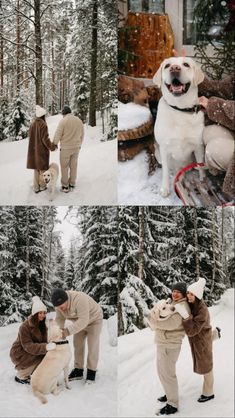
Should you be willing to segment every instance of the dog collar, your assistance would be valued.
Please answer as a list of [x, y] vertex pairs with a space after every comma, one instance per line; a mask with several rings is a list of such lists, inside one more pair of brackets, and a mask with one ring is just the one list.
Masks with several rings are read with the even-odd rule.
[[67, 344], [70, 342], [67, 340], [64, 340], [62, 341], [53, 342], [55, 341], [52, 342], [55, 343], [57, 345]]
[[175, 109], [176, 110], [177, 110], [185, 112], [193, 113], [197, 113], [201, 110], [202, 110], [203, 107], [200, 105], [195, 105], [191, 108], [178, 108], [177, 106], [169, 105], [171, 107]]

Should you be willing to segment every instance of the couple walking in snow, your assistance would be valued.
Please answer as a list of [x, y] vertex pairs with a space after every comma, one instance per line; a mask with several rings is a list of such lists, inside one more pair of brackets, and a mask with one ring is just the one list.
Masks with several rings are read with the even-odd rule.
[[213, 332], [210, 323], [210, 318], [208, 309], [203, 299], [203, 293], [206, 282], [204, 278], [199, 278], [199, 280], [186, 288], [186, 284], [182, 282], [177, 283], [172, 286], [172, 299], [170, 309], [171, 313], [167, 316], [161, 314], [166, 308], [166, 301], [159, 301], [155, 307], [150, 312], [148, 319], [151, 329], [155, 330], [155, 340], [157, 347], [157, 372], [162, 385], [165, 392], [164, 396], [159, 397], [157, 401], [166, 403], [166, 405], [158, 411], [158, 415], [168, 415], [176, 413], [179, 405], [178, 388], [178, 383], [176, 373], [176, 363], [180, 353], [182, 341], [186, 333], [190, 344], [193, 362], [193, 372], [203, 375], [204, 379], [202, 393], [198, 400], [200, 403], [208, 401], [214, 398], [213, 380], [213, 364], [212, 341], [220, 336], [220, 329], [216, 328]]
[[[74, 367], [69, 376], [69, 380], [79, 380], [83, 379], [85, 356], [85, 343], [87, 338], [88, 348], [86, 382], [91, 383], [95, 381], [97, 367], [99, 355], [99, 343], [103, 319], [103, 312], [100, 306], [95, 300], [85, 293], [77, 291], [65, 291], [60, 288], [54, 290], [51, 296], [51, 300], [56, 312], [56, 321], [63, 331], [63, 336], [64, 341], [69, 335], [73, 335], [74, 351]], [[43, 302], [36, 295], [33, 299], [31, 315], [21, 324], [16, 341], [13, 344], [10, 351], [10, 357], [15, 366], [17, 373], [15, 379], [18, 383], [29, 384], [31, 375], [40, 363], [47, 352], [56, 348], [56, 344], [52, 343], [48, 344], [48, 331], [46, 325], [46, 317], [47, 309]], [[72, 323], [65, 327], [65, 319], [69, 319]]]
[[52, 143], [50, 140], [48, 132], [48, 128], [45, 120], [46, 110], [37, 105], [36, 108], [36, 117], [29, 129], [29, 139], [27, 163], [27, 169], [34, 169], [34, 191], [37, 193], [46, 189], [46, 184], [42, 176], [43, 172], [48, 170], [49, 166], [49, 157], [50, 151], [56, 150], [59, 142], [60, 142], [60, 156], [61, 178], [62, 191], [66, 193], [75, 187], [77, 174], [77, 161], [84, 135], [84, 129], [82, 121], [77, 117], [72, 114], [69, 106], [64, 106], [62, 113], [63, 117], [58, 126]]

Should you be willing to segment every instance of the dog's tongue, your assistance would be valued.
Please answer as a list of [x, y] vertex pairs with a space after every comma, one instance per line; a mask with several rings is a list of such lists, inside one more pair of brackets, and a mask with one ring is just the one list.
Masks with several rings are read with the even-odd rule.
[[172, 84], [170, 86], [170, 91], [173, 93], [182, 93], [185, 89], [185, 85], [181, 84], [178, 85]]

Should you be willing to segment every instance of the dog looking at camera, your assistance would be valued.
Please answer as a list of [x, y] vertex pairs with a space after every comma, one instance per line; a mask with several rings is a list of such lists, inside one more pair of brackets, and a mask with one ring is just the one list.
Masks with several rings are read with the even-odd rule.
[[[162, 183], [160, 191], [161, 195], [165, 197], [170, 194], [169, 179], [169, 170], [173, 168], [177, 170], [193, 161], [193, 156], [199, 164], [204, 161], [204, 149], [202, 141], [202, 134], [204, 126], [204, 114], [198, 104], [198, 85], [204, 80], [204, 75], [199, 65], [193, 59], [185, 57], [172, 57], [164, 60], [153, 79], [154, 84], [161, 88], [162, 93], [162, 97], [159, 102], [156, 120], [154, 130], [156, 142], [156, 157], [158, 162], [162, 164]], [[199, 178], [203, 178], [202, 171]]]
[[54, 198], [56, 185], [59, 173], [59, 168], [57, 164], [55, 163], [51, 163], [49, 166], [48, 170], [43, 173], [42, 176], [44, 180], [45, 184], [46, 183], [49, 194], [49, 199], [51, 202]]
[[58, 379], [62, 371], [64, 372], [64, 376], [65, 388], [70, 389], [68, 381], [69, 364], [72, 356], [68, 341], [69, 340], [62, 340], [62, 331], [57, 324], [55, 320], [50, 320], [49, 322], [48, 339], [49, 343], [52, 343], [50, 349], [45, 356], [33, 373], [31, 377], [31, 387], [34, 395], [43, 403], [47, 403], [47, 399], [45, 395], [50, 393], [57, 395], [61, 392], [62, 388], [57, 386]]

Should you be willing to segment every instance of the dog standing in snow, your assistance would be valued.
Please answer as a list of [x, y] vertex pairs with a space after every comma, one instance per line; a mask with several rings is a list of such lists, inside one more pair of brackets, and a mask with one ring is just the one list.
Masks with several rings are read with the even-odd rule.
[[[52, 349], [48, 351], [42, 361], [32, 374], [31, 379], [31, 385], [33, 393], [43, 403], [47, 403], [47, 399], [45, 395], [50, 393], [57, 395], [61, 392], [62, 388], [57, 386], [58, 379], [61, 372], [64, 371], [64, 376], [65, 388], [70, 389], [68, 378], [69, 364], [72, 356], [68, 341], [69, 340], [62, 340], [62, 331], [54, 320], [49, 321], [48, 339], [49, 343], [52, 343]], [[53, 343], [55, 346], [54, 348]]]
[[46, 183], [49, 194], [49, 199], [51, 202], [54, 198], [56, 185], [59, 173], [59, 168], [57, 164], [55, 163], [51, 163], [49, 166], [48, 170], [43, 173], [42, 175], [45, 183]]
[[[198, 104], [198, 85], [204, 80], [204, 75], [199, 65], [190, 58], [184, 57], [172, 57], [163, 61], [153, 79], [154, 84], [161, 88], [162, 92], [162, 97], [159, 102], [157, 115], [154, 130], [155, 138], [157, 142], [156, 157], [158, 162], [162, 164], [162, 183], [160, 191], [161, 195], [165, 197], [170, 194], [169, 179], [169, 169], [173, 168], [177, 170], [193, 161], [193, 153], [197, 162], [200, 163], [204, 161], [204, 149], [202, 139], [202, 134], [204, 126], [204, 114]], [[202, 181], [203, 175], [201, 170], [200, 178]]]

